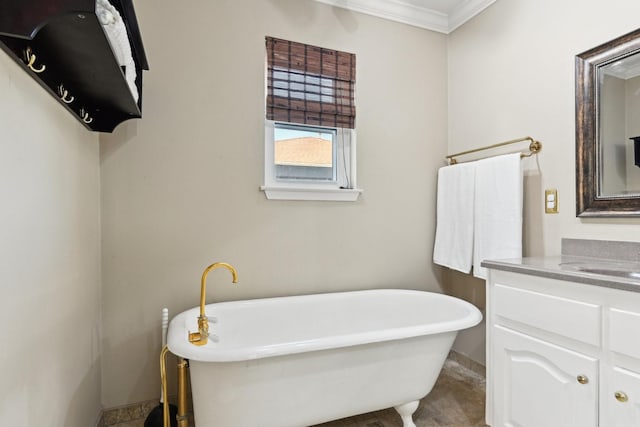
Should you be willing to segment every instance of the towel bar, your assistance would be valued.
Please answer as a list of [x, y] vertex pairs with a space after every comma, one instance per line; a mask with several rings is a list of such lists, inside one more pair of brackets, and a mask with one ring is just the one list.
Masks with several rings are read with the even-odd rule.
[[530, 135], [525, 137], [516, 139], [495, 144], [475, 149], [469, 150], [446, 156], [446, 160], [447, 159], [451, 165], [458, 163], [455, 158], [464, 155], [477, 152], [495, 148], [512, 144], [524, 141], [530, 141], [529, 149], [529, 153], [521, 153], [521, 157], [529, 157], [540, 152], [542, 148], [542, 144], [538, 141], [534, 140]]

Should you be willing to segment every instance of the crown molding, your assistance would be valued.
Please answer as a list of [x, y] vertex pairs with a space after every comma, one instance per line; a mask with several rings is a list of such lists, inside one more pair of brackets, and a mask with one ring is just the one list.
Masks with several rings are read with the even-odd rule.
[[457, 28], [480, 13], [496, 1], [497, 0], [467, 0], [458, 4], [451, 14], [449, 16], [449, 28], [447, 34], [453, 31]]
[[455, 29], [482, 11], [497, 0], [461, 0], [459, 5], [449, 14], [424, 7], [420, 7], [400, 0], [315, 0], [315, 1], [342, 8], [426, 29], [447, 34]]

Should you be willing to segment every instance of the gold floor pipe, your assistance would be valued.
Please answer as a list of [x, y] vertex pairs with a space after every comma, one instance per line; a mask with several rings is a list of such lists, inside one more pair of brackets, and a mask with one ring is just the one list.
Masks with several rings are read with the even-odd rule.
[[160, 354], [160, 365], [161, 379], [163, 395], [163, 427], [170, 427], [170, 411], [168, 399], [168, 389], [166, 373], [166, 355], [169, 351], [167, 346], [164, 346]]
[[[182, 358], [178, 358], [177, 368], [178, 384], [178, 403], [176, 419], [178, 427], [188, 427], [188, 421], [189, 407], [188, 398], [187, 394], [188, 390], [188, 384], [189, 364], [188, 360]], [[170, 412], [168, 394], [168, 385], [166, 371], [166, 356], [169, 351], [168, 347], [164, 346], [160, 355], [160, 368], [162, 388], [164, 398], [163, 401], [163, 427], [171, 427]]]
[[188, 388], [187, 381], [189, 365], [187, 360], [179, 357], [177, 365], [178, 387], [177, 424], [178, 427], [188, 427], [188, 411], [187, 390]]

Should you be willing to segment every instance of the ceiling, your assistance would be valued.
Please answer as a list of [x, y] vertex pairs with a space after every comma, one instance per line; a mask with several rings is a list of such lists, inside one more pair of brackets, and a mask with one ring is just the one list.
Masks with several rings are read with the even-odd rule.
[[447, 34], [454, 30], [492, 4], [496, 0], [315, 0], [323, 3], [411, 25]]

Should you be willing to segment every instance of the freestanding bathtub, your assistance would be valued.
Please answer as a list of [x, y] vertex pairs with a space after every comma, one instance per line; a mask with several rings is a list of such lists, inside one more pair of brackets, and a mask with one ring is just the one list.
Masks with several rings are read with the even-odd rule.
[[168, 347], [171, 352], [190, 361], [194, 414], [197, 427], [302, 427], [394, 406], [402, 418], [404, 427], [416, 427], [411, 419], [420, 399], [431, 391], [458, 331], [478, 324], [483, 316], [473, 305], [456, 298], [436, 293], [406, 290], [368, 290], [229, 302], [206, 305], [211, 337], [205, 346], [197, 346], [188, 342], [188, 331], [197, 331], [198, 308], [189, 309], [172, 319], [168, 333]]

